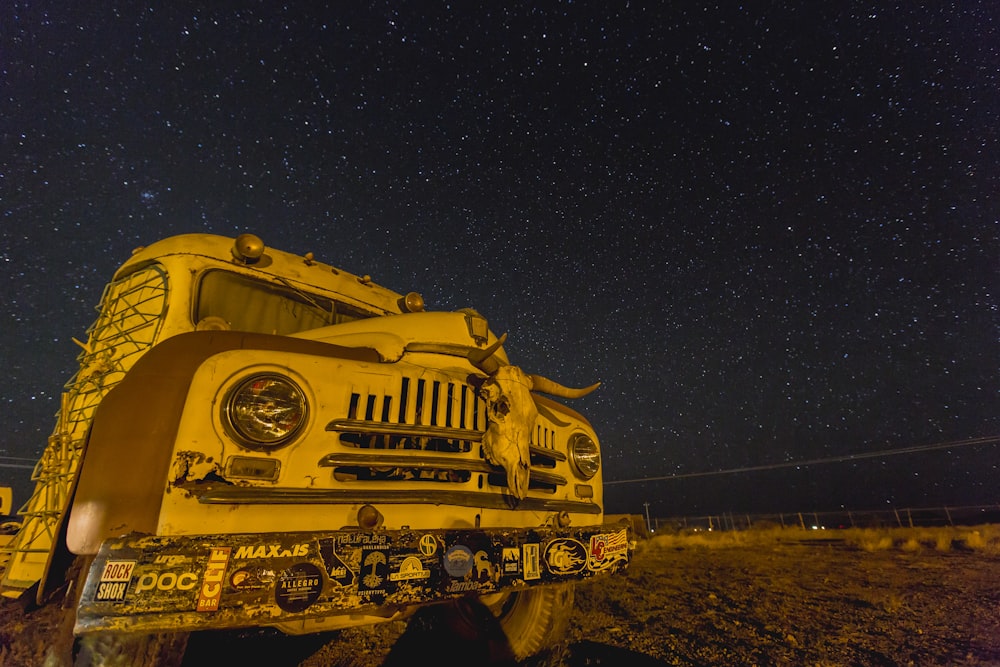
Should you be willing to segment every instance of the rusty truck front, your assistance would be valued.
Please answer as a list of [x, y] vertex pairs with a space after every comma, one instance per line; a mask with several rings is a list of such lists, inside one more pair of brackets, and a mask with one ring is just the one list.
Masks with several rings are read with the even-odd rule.
[[[99, 324], [92, 328], [50, 446], [70, 482], [61, 492], [64, 508], [45, 508], [29, 502], [25, 525], [37, 523], [33, 535], [54, 534], [42, 581], [57, 579], [53, 566], [72, 556], [85, 562], [75, 631], [82, 637], [107, 636], [154, 637], [203, 629], [265, 625], [301, 634], [404, 617], [420, 606], [476, 596], [498, 616], [516, 656], [527, 657], [558, 637], [571, 606], [573, 582], [626, 569], [631, 538], [624, 527], [604, 525], [599, 442], [591, 423], [563, 403], [596, 388], [573, 389], [515, 366], [485, 318], [474, 310], [426, 312], [417, 293], [400, 294], [316, 260], [267, 248], [259, 238], [185, 235], [141, 249], [119, 272], [103, 298]], [[25, 582], [32, 549], [15, 550], [22, 566], [7, 571], [11, 581]], [[54, 528], [44, 524], [44, 508], [59, 516]]]

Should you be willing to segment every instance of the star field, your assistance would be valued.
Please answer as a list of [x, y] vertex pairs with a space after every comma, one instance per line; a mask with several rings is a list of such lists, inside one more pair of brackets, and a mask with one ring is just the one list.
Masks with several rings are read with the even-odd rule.
[[[182, 1], [160, 6], [111, 2], [66, 9], [15, 1], [1, 10], [0, 267], [4, 320], [0, 358], [8, 374], [0, 420], [0, 463], [38, 457], [53, 426], [61, 387], [67, 380], [104, 285], [133, 248], [179, 232], [256, 233], [273, 247], [315, 256], [402, 292], [419, 291], [433, 310], [476, 307], [507, 340], [512, 362], [566, 384], [603, 386], [572, 405], [590, 418], [602, 440], [606, 480], [617, 481], [812, 460], [1000, 435], [1000, 273], [1000, 12], [986, 1], [947, 8], [855, 2], [824, 6], [779, 2], [749, 8], [727, 3], [672, 6], [566, 2], [497, 4], [363, 3], [324, 12], [302, 3], [232, 9]], [[647, 500], [656, 514], [996, 503], [997, 445], [956, 446], [928, 452], [760, 472], [608, 486], [609, 511], [636, 511]], [[30, 491], [26, 468], [0, 468], [22, 502]]]

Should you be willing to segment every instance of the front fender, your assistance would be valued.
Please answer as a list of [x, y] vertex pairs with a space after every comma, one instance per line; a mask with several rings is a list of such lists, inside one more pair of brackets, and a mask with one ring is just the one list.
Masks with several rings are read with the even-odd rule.
[[272, 335], [225, 331], [197, 331], [174, 336], [157, 345], [138, 360], [123, 380], [107, 394], [97, 409], [80, 468], [75, 497], [70, 512], [66, 539], [69, 550], [76, 554], [96, 554], [103, 540], [129, 533], [155, 533], [180, 418], [195, 370], [214, 354], [237, 349], [271, 350], [350, 359], [378, 363], [378, 354], [369, 348], [350, 348], [326, 343]]

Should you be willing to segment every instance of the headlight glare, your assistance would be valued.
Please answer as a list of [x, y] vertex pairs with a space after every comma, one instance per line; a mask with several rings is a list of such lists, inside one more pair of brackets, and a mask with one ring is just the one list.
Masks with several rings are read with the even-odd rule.
[[588, 480], [596, 475], [600, 467], [600, 454], [599, 449], [595, 441], [587, 435], [582, 433], [578, 433], [571, 436], [568, 446], [570, 460], [575, 470], [583, 479]]
[[245, 380], [230, 394], [227, 404], [228, 421], [241, 443], [251, 449], [264, 449], [279, 446], [288, 442], [302, 426], [306, 417], [306, 402], [302, 390], [288, 378], [271, 374], [254, 376]]

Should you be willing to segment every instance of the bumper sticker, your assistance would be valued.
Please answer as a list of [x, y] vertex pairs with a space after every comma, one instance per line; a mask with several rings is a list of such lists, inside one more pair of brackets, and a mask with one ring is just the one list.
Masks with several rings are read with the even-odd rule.
[[338, 554], [336, 548], [335, 540], [331, 538], [324, 538], [319, 541], [319, 548], [320, 556], [324, 564], [327, 574], [331, 581], [340, 586], [349, 586], [355, 581], [355, 573], [349, 568], [347, 564]]
[[430, 575], [430, 571], [424, 568], [420, 559], [414, 556], [407, 556], [400, 566], [398, 571], [390, 574], [390, 580], [395, 581], [405, 581], [417, 579], [427, 579]]
[[107, 562], [101, 574], [97, 591], [94, 598], [99, 601], [121, 601], [125, 599], [125, 595], [136, 561], [132, 560], [126, 561], [113, 560]]
[[213, 612], [218, 610], [221, 598], [224, 580], [231, 550], [231, 547], [214, 547], [210, 549], [208, 561], [204, 574], [199, 594], [196, 608], [198, 612]]
[[445, 571], [452, 577], [459, 579], [464, 579], [467, 574], [472, 570], [473, 564], [473, 555], [470, 549], [463, 545], [455, 545], [448, 549], [443, 556]]
[[386, 584], [389, 568], [389, 554], [381, 548], [367, 545], [361, 549], [362, 557], [358, 589], [361, 597], [370, 602], [380, 604], [384, 601], [387, 594]]
[[106, 540], [96, 557], [81, 594], [75, 631], [81, 634], [98, 630], [147, 632], [247, 627], [345, 614], [382, 613], [387, 609], [442, 601], [472, 592], [482, 594], [623, 572], [631, 558], [629, 533], [618, 526], [599, 526], [554, 528], [356, 531], [348, 530], [308, 533], [238, 534], [171, 536], [130, 535]]
[[586, 566], [588, 558], [587, 551], [583, 544], [572, 538], [557, 538], [549, 543], [546, 547], [544, 561], [550, 572], [557, 575], [569, 575], [581, 572]]
[[308, 561], [296, 564], [280, 573], [275, 595], [277, 605], [286, 612], [301, 612], [307, 609], [318, 599], [322, 589], [323, 579], [321, 569]]

